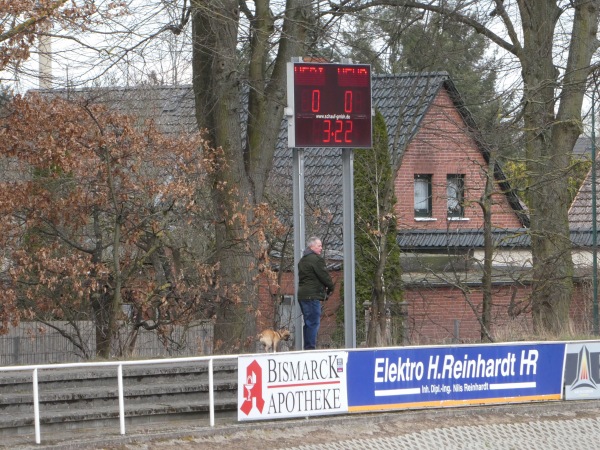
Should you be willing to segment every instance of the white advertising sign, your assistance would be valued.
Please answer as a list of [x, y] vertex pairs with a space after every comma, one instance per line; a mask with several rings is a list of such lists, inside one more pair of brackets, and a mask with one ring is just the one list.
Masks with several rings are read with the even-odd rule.
[[346, 366], [347, 367], [348, 353], [343, 351], [317, 352], [271, 354], [267, 355], [239, 356], [238, 361], [238, 421], [259, 420], [348, 413]]
[[595, 342], [588, 341], [579, 343], [568, 343], [566, 346], [566, 354], [564, 370], [564, 390], [566, 400], [600, 399], [600, 342]]

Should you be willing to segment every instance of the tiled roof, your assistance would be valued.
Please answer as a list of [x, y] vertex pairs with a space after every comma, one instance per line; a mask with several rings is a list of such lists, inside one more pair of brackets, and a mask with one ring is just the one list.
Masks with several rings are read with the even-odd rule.
[[[411, 74], [395, 76], [374, 76], [372, 82], [372, 92], [373, 106], [381, 112], [385, 120], [389, 138], [390, 147], [394, 146], [394, 137], [398, 135], [398, 141], [395, 147], [399, 150], [403, 149], [416, 133], [425, 114], [431, 105], [435, 97], [444, 84], [450, 81], [447, 72], [435, 73]], [[400, 123], [399, 130], [396, 124]]]
[[[475, 127], [470, 114], [462, 103], [453, 83], [445, 72], [397, 75], [372, 76], [372, 103], [384, 116], [388, 131], [391, 152], [403, 151], [417, 131], [422, 120], [441, 88], [447, 89], [468, 126]], [[153, 118], [163, 132], [170, 134], [194, 131], [196, 127], [193, 89], [190, 85], [178, 86], [147, 86], [127, 88], [93, 88], [74, 91], [62, 90], [44, 91], [53, 95], [74, 96], [83, 96], [94, 102], [106, 103], [122, 113], [135, 114], [141, 119]], [[335, 253], [341, 251], [343, 242], [342, 231], [343, 220], [342, 209], [342, 149], [323, 148], [319, 149], [307, 149], [304, 153], [304, 171], [306, 210], [306, 235], [317, 234], [322, 237], [328, 251]], [[283, 219], [292, 222], [292, 150], [287, 147], [287, 122], [284, 118], [281, 129], [266, 193], [272, 202], [276, 203]], [[524, 224], [528, 225], [523, 205], [514, 194], [508, 193], [508, 200]], [[503, 173], [498, 169], [495, 174], [498, 181], [508, 189]], [[479, 146], [485, 158], [489, 163], [489, 155], [485, 147]]]
[[[397, 236], [397, 243], [403, 249], [409, 251], [449, 248], [462, 249], [483, 248], [483, 231], [479, 229], [456, 229], [454, 230], [414, 230], [406, 232], [399, 232]], [[525, 228], [517, 228], [513, 229], [494, 229], [492, 233], [493, 245], [498, 248], [508, 249], [529, 248], [531, 244], [529, 230]], [[590, 229], [570, 229], [571, 244], [576, 248], [585, 248], [592, 246], [592, 233]]]
[[593, 243], [593, 234], [591, 228], [571, 228], [570, 232], [571, 238], [572, 243], [575, 248], [588, 248], [592, 247]]
[[592, 141], [590, 137], [586, 135], [582, 134], [577, 140], [573, 149], [573, 156], [580, 158], [590, 158], [591, 152], [591, 145]]
[[[451, 230], [414, 230], [407, 233], [403, 232], [398, 232], [397, 241], [400, 247], [407, 250], [414, 250], [432, 248], [444, 248], [448, 247], [457, 248], [480, 248], [484, 246], [483, 237], [483, 231], [480, 229], [455, 229]], [[528, 247], [530, 243], [530, 239], [526, 229], [493, 229], [492, 236], [494, 246], [516, 248]]]
[[110, 105], [111, 109], [124, 114], [137, 116], [141, 122], [149, 119], [153, 119], [161, 131], [167, 134], [177, 134], [183, 132], [192, 132], [198, 129], [195, 117], [195, 106], [193, 90], [191, 85], [183, 85], [181, 86], [152, 86], [130, 87], [109, 87], [87, 88], [72, 90], [46, 90], [38, 91], [45, 95], [60, 96], [67, 98], [83, 97], [91, 103], [98, 103]]

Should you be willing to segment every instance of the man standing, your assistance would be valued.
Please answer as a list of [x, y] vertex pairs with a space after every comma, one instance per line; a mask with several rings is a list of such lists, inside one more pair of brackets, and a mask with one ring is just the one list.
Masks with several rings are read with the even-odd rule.
[[304, 321], [303, 331], [304, 337], [304, 350], [316, 349], [317, 334], [320, 326], [321, 308], [321, 302], [325, 300], [334, 290], [334, 285], [332, 279], [327, 271], [324, 259], [320, 256], [322, 251], [322, 243], [320, 239], [316, 237], [309, 237], [307, 244], [307, 248], [304, 250], [303, 255], [298, 264], [299, 285], [298, 286], [298, 298]]

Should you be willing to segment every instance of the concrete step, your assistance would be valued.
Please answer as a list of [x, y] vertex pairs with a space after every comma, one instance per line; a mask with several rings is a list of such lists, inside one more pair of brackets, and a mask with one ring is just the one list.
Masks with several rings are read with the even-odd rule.
[[[110, 406], [96, 407], [92, 410], [62, 410], [50, 411], [40, 408], [40, 426], [41, 432], [59, 428], [74, 429], [96, 427], [118, 427], [119, 419], [119, 413], [118, 404]], [[171, 420], [180, 419], [190, 415], [196, 415], [203, 420], [208, 420], [209, 407], [208, 402], [197, 403], [182, 400], [174, 402], [150, 402], [134, 405], [125, 404], [125, 411], [126, 423], [132, 424], [159, 420], [163, 421], [165, 416], [169, 416]], [[21, 413], [0, 413], [0, 436], [9, 436], [19, 434], [34, 434], [34, 418], [33, 413]], [[230, 394], [226, 396], [215, 396], [215, 412], [219, 413], [236, 411], [237, 405], [237, 395]]]
[[[62, 387], [58, 389], [49, 390], [44, 388], [39, 388], [39, 401], [42, 408], [56, 410], [77, 407], [92, 408], [107, 403], [118, 401], [118, 388], [115, 377], [114, 386], [76, 387]], [[159, 383], [146, 384], [139, 382], [131, 384], [124, 380], [124, 395], [126, 403], [143, 403], [147, 397], [174, 400], [192, 398], [196, 401], [208, 402], [209, 383], [200, 381], [182, 383], [175, 380], [177, 382], [169, 382], [163, 381]], [[9, 393], [0, 395], [0, 412], [21, 411], [33, 411], [33, 394], [29, 393]], [[215, 394], [225, 391], [237, 390], [237, 379], [235, 375], [225, 374], [225, 376], [219, 376], [214, 380], [213, 387]]]
[[[172, 363], [143, 366], [123, 366], [123, 385], [126, 416], [128, 421], [146, 420], [150, 417], [164, 416], [161, 420], [170, 415], [206, 414], [209, 410], [208, 363]], [[71, 428], [88, 425], [99, 421], [113, 422], [118, 419], [118, 384], [116, 367], [63, 369], [43, 369], [38, 371], [38, 385], [41, 424]], [[33, 432], [33, 389], [31, 372], [0, 373], [0, 435], [6, 435]], [[213, 368], [215, 411], [234, 413], [237, 409], [237, 363], [233, 361], [225, 364], [215, 364]]]

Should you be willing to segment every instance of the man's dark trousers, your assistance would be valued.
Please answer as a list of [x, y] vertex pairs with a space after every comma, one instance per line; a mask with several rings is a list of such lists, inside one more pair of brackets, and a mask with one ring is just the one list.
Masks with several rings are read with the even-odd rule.
[[303, 331], [304, 339], [304, 350], [316, 349], [316, 343], [318, 330], [319, 330], [321, 314], [321, 300], [300, 300], [299, 302], [304, 321]]

